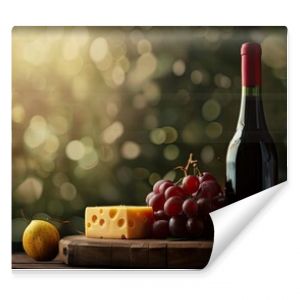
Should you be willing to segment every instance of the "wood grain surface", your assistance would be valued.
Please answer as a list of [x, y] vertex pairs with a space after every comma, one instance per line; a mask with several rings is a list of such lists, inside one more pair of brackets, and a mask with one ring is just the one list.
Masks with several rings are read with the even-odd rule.
[[118, 239], [102, 239], [90, 238], [80, 235], [64, 237], [60, 242], [58, 259], [62, 260], [67, 265], [76, 267], [99, 268], [148, 268], [153, 269], [158, 268], [162, 269], [177, 268], [194, 268], [192, 269], [204, 268], [208, 263], [212, 250], [213, 242], [200, 240], [187, 241], [183, 240], [165, 240], [143, 239], [134, 240]]
[[18, 252], [20, 253], [13, 253], [12, 256], [12, 269], [71, 269], [72, 267], [67, 265], [61, 260], [58, 257], [51, 261], [37, 261], [32, 258], [28, 256], [23, 252]]

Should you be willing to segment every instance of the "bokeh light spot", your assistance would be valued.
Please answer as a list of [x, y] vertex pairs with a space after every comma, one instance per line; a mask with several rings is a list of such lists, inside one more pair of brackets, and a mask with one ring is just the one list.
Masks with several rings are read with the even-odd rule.
[[123, 56], [119, 58], [116, 62], [116, 64], [120, 66], [124, 71], [124, 72], [128, 72], [130, 68], [130, 63], [129, 59], [125, 56]]
[[175, 145], [169, 145], [165, 147], [163, 151], [164, 156], [166, 159], [171, 161], [177, 159], [180, 153], [179, 148]]
[[150, 139], [152, 143], [159, 145], [164, 143], [167, 137], [166, 133], [163, 129], [159, 128], [156, 128], [150, 132]]
[[76, 161], [81, 159], [84, 156], [85, 152], [85, 148], [82, 142], [78, 140], [73, 140], [68, 143], [66, 147], [66, 154], [69, 159], [74, 160]]
[[68, 40], [67, 38], [63, 44], [62, 49], [63, 56], [65, 60], [72, 60], [76, 58], [78, 56], [79, 52], [78, 42], [74, 39], [70, 39], [70, 37]]
[[45, 119], [41, 116], [37, 115], [31, 119], [29, 127], [26, 130], [24, 134], [24, 141], [27, 146], [31, 148], [36, 148], [43, 144], [45, 141], [47, 137], [48, 132], [47, 123]]
[[200, 122], [198, 121], [192, 121], [188, 123], [187, 123], [182, 132], [182, 138], [185, 143], [190, 144], [199, 144], [203, 135], [203, 129]]
[[123, 70], [120, 66], [117, 66], [113, 69], [112, 74], [112, 78], [115, 84], [119, 86], [120, 85], [122, 85], [125, 79], [125, 74]]
[[140, 146], [136, 143], [132, 141], [127, 141], [122, 145], [121, 149], [121, 153], [124, 158], [130, 160], [135, 159], [140, 155], [141, 151]]
[[157, 65], [157, 61], [155, 56], [151, 53], [146, 53], [139, 57], [139, 58], [137, 62], [137, 67], [135, 73], [137, 82], [140, 82], [144, 80], [148, 77], [153, 74], [156, 69]]
[[170, 127], [169, 126], [161, 128], [163, 129], [166, 135], [165, 141], [163, 142], [168, 143], [173, 143], [177, 140], [178, 136], [177, 130], [173, 127]]
[[60, 187], [63, 183], [68, 181], [68, 177], [66, 176], [67, 175], [61, 172], [57, 172], [59, 173], [55, 173], [52, 179], [53, 184], [57, 187]]
[[155, 184], [155, 182], [156, 182], [161, 179], [161, 177], [158, 173], [154, 172], [150, 174], [149, 179], [148, 179], [151, 186]]
[[144, 86], [143, 91], [144, 89], [144, 95], [148, 101], [154, 104], [156, 104], [160, 99], [161, 94], [159, 86], [154, 82], [149, 82]]
[[17, 202], [26, 204], [30, 204], [36, 201], [41, 197], [43, 190], [43, 185], [42, 181], [37, 178], [33, 177], [28, 177], [18, 186], [15, 192], [15, 194], [17, 198]]
[[218, 118], [221, 112], [221, 108], [220, 103], [213, 99], [209, 99], [211, 100], [206, 101], [202, 107], [202, 114], [205, 120], [210, 121], [212, 121]]
[[223, 88], [229, 88], [231, 85], [231, 79], [227, 76], [223, 74], [217, 73], [219, 74], [216, 74], [214, 78], [214, 83], [215, 81], [216, 86]]
[[102, 71], [106, 71], [109, 70], [112, 66], [113, 62], [113, 58], [111, 54], [108, 52], [104, 58], [100, 61], [96, 63], [96, 66], [98, 70], [104, 72]]
[[92, 60], [96, 63], [97, 63], [103, 60], [109, 51], [108, 44], [105, 38], [101, 37], [97, 37], [91, 44], [89, 53]]
[[98, 162], [99, 161], [97, 152], [92, 148], [88, 149], [86, 150], [88, 150], [86, 154], [79, 160], [79, 166], [83, 169], [88, 170], [93, 168], [97, 166]]
[[184, 61], [182, 60], [178, 60], [176, 61], [175, 61], [172, 67], [173, 73], [177, 76], [182, 76], [184, 73], [186, 69], [186, 66]]
[[163, 179], [168, 180], [174, 181], [176, 177], [176, 172], [173, 170], [172, 170], [168, 172], [163, 176]]
[[121, 137], [124, 131], [124, 127], [122, 123], [118, 121], [117, 121], [113, 123], [105, 129], [104, 130], [102, 134], [102, 139], [104, 143], [110, 144], [114, 143], [119, 137]]
[[69, 126], [68, 122], [65, 117], [56, 114], [54, 115], [49, 116], [48, 120], [49, 124], [49, 128], [56, 134], [58, 135], [62, 135], [66, 133], [68, 131], [69, 127]]
[[220, 38], [220, 31], [218, 29], [214, 28], [208, 28], [205, 34], [205, 38], [210, 42], [213, 43], [217, 42]]
[[275, 34], [271, 34], [265, 38], [261, 44], [262, 50], [262, 59], [265, 64], [272, 68], [277, 69], [283, 68], [286, 67], [287, 59], [286, 46], [286, 42], [284, 38], [279, 36]]
[[99, 159], [103, 162], [112, 162], [114, 160], [115, 156], [114, 152], [111, 146], [109, 145], [100, 145], [98, 151], [99, 155]]
[[46, 42], [44, 39], [40, 38], [32, 41], [33, 42], [28, 42], [24, 44], [23, 51], [23, 56], [24, 60], [33, 65], [37, 66], [47, 62], [47, 57], [51, 57], [48, 55], [49, 47], [48, 48]]
[[60, 193], [63, 199], [68, 200], [66, 201], [70, 201], [72, 200], [76, 197], [77, 191], [75, 187], [72, 183], [68, 182], [64, 182], [60, 187]]
[[150, 52], [142, 55], [137, 59], [135, 67], [129, 74], [129, 78], [128, 76], [129, 81], [128, 82], [131, 87], [136, 88], [145, 81], [150, 78], [151, 75], [156, 71], [157, 65], [157, 60], [154, 54]]
[[70, 37], [71, 39], [76, 41], [77, 44], [81, 47], [85, 46], [88, 41], [90, 36], [88, 28], [84, 27], [75, 27], [70, 33]]
[[58, 150], [59, 146], [59, 139], [55, 136], [56, 135], [50, 134], [47, 138], [45, 142], [43, 147], [45, 152], [49, 154], [53, 154], [54, 153]]
[[209, 163], [214, 159], [214, 155], [215, 155], [213, 147], [209, 145], [205, 146], [204, 146], [201, 152], [201, 159], [204, 163], [208, 164]]
[[151, 52], [152, 48], [152, 47], [151, 43], [147, 40], [146, 39], [142, 39], [138, 41], [137, 46], [137, 50], [140, 55], [141, 55], [145, 53]]
[[221, 124], [217, 122], [212, 122], [208, 124], [205, 129], [205, 132], [208, 137], [213, 139], [217, 138], [221, 136], [223, 131], [223, 128]]
[[191, 80], [193, 83], [197, 85], [197, 84], [201, 84], [203, 82], [204, 76], [202, 72], [198, 70], [194, 70], [191, 74]]
[[25, 115], [25, 110], [23, 106], [19, 104], [17, 104], [13, 106], [12, 113], [12, 120], [16, 123], [22, 123], [24, 121]]
[[106, 110], [107, 114], [111, 117], [115, 117], [119, 112], [119, 108], [117, 104], [111, 101], [109, 102], [108, 102], [106, 106]]

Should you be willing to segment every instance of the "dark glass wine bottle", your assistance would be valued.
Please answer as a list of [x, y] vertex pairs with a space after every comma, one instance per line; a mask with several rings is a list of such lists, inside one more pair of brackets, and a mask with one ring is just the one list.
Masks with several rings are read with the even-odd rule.
[[226, 161], [226, 195], [229, 203], [237, 201], [252, 195], [277, 184], [277, 155], [275, 145], [268, 130], [265, 119], [262, 100], [261, 83], [261, 48], [259, 44], [253, 43], [244, 43], [241, 48], [241, 63], [242, 91], [240, 111], [236, 131], [228, 147]]

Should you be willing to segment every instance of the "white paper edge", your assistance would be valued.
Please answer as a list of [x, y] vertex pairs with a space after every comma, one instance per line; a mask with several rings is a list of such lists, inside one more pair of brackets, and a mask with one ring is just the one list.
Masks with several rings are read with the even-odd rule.
[[284, 182], [273, 187], [253, 195], [228, 206], [213, 212], [210, 215], [212, 219], [214, 227], [214, 240], [212, 253], [208, 265], [209, 265], [215, 261], [219, 256], [234, 239], [249, 223], [258, 213], [261, 209], [265, 207], [268, 202], [285, 186], [286, 182]]

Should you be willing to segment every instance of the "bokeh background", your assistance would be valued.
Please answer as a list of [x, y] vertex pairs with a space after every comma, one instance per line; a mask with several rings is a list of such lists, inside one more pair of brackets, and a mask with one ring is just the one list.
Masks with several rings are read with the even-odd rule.
[[[235, 130], [240, 104], [240, 47], [243, 42], [252, 41], [262, 43], [263, 99], [267, 123], [276, 145], [279, 158], [279, 181], [286, 181], [287, 67], [287, 30], [283, 27], [129, 27], [15, 27], [12, 32], [12, 113], [13, 139], [12, 218], [12, 243], [20, 242], [24, 228], [32, 218], [50, 219], [66, 234], [83, 231], [84, 208], [89, 205], [142, 204], [153, 183], [161, 178], [177, 179], [182, 175], [173, 169], [185, 163], [190, 152], [198, 159], [201, 172], [207, 170], [214, 174], [224, 187], [226, 150]], [[72, 221], [65, 225], [60, 220]]]

